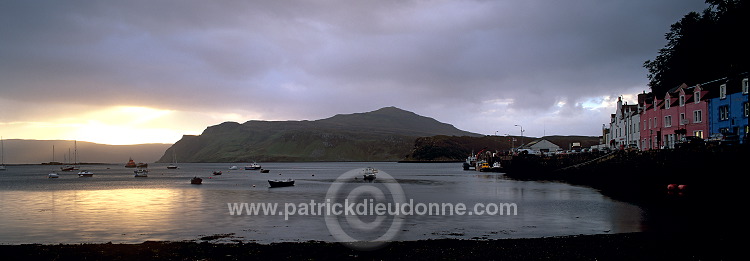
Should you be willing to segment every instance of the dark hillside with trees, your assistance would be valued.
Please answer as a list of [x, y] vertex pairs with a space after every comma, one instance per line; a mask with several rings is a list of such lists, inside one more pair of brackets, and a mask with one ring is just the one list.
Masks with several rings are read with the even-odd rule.
[[710, 7], [701, 13], [693, 12], [687, 14], [679, 21], [671, 26], [670, 31], [665, 35], [668, 42], [664, 48], [660, 49], [656, 59], [645, 61], [644, 66], [648, 71], [649, 84], [653, 93], [657, 95], [661, 95], [671, 88], [684, 84], [691, 85], [699, 84], [750, 70], [750, 50], [745, 39], [748, 33], [748, 17], [750, 17], [750, 2], [739, 0], [706, 0]]

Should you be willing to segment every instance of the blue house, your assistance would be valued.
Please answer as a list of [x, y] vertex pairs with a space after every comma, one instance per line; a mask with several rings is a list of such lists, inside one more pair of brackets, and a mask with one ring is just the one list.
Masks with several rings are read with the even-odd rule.
[[734, 134], [739, 136], [742, 143], [748, 132], [748, 73], [743, 73], [736, 77], [729, 77], [703, 84], [702, 87], [710, 89], [711, 97], [705, 97], [709, 99], [708, 109], [709, 113], [709, 129], [710, 135], [719, 134]]

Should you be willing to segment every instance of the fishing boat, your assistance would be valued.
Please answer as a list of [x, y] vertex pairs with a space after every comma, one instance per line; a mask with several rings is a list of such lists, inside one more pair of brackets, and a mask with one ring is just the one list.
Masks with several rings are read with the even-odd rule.
[[83, 170], [78, 173], [79, 178], [80, 177], [93, 177], [93, 175], [94, 173], [90, 171], [86, 170]]
[[48, 174], [48, 178], [59, 178], [59, 174], [54, 171], [53, 171]]
[[247, 170], [256, 170], [261, 169], [261, 165], [258, 164], [254, 162], [250, 165], [244, 167], [246, 171]]
[[222, 171], [215, 171], [214, 170], [213, 175], [221, 175], [222, 173]]
[[281, 187], [294, 186], [295, 181], [292, 179], [283, 179], [281, 180], [268, 180], [270, 187]]
[[196, 177], [195, 177], [191, 179], [191, 184], [202, 184], [202, 178]]
[[370, 167], [368, 167], [363, 170], [363, 176], [364, 180], [373, 180], [376, 178], [376, 174], [378, 171], [377, 169]]
[[138, 169], [134, 171], [135, 175], [135, 177], [148, 177], [148, 173], [149, 171], [145, 169]]
[[129, 168], [136, 168], [137, 165], [136, 164], [132, 158], [130, 158], [128, 162], [124, 165], [124, 167]]

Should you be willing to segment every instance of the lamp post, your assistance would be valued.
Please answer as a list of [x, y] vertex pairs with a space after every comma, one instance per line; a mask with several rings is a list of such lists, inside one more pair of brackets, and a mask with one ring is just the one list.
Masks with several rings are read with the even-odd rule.
[[520, 127], [521, 137], [521, 145], [519, 146], [523, 146], [524, 144], [524, 140], [523, 142], [524, 137], [523, 132], [524, 134], [524, 130], [522, 126], [520, 125], [515, 125], [513, 126]]

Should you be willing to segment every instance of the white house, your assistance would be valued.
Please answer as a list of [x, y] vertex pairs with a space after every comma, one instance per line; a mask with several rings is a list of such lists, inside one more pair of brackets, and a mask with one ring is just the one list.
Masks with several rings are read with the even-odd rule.
[[561, 148], [561, 147], [545, 139], [538, 139], [528, 143], [521, 148], [524, 149], [529, 149], [534, 151], [543, 153], [546, 152], [555, 152], [562, 149]]
[[[616, 113], [611, 115], [609, 133], [609, 144], [611, 148], [623, 148], [632, 145], [637, 146], [640, 150], [640, 132], [639, 128], [641, 108], [637, 105], [628, 105], [627, 103], [623, 104], [621, 97], [618, 97]], [[642, 98], [640, 94], [638, 99]]]

